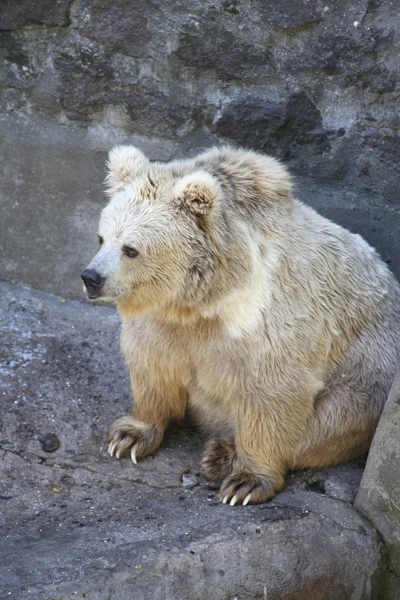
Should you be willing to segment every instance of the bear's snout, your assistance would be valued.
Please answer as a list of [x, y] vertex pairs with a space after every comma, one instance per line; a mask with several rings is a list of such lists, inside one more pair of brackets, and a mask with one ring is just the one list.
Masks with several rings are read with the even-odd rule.
[[93, 269], [86, 269], [82, 272], [81, 276], [89, 298], [92, 299], [98, 298], [101, 294], [101, 290], [105, 282], [105, 278], [101, 276], [98, 272]]

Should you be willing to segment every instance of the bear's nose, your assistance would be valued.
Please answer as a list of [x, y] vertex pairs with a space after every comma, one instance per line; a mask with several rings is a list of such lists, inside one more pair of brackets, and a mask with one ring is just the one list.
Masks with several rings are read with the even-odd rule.
[[84, 281], [85, 285], [89, 287], [94, 286], [98, 287], [104, 283], [104, 280], [99, 273], [92, 269], [85, 269], [81, 275], [82, 280]]
[[92, 299], [98, 298], [101, 294], [101, 290], [105, 280], [99, 273], [92, 269], [85, 269], [81, 275], [85, 287], [89, 298]]

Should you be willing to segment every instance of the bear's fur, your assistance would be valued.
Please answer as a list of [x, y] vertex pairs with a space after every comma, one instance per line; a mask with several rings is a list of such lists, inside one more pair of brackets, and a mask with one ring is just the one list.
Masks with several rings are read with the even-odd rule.
[[151, 163], [137, 148], [121, 146], [110, 151], [107, 184], [111, 200], [101, 214], [99, 234], [102, 247], [89, 266], [89, 276], [98, 275], [89, 296], [115, 299], [122, 318], [122, 346], [130, 372], [135, 404], [132, 414], [116, 420], [109, 432], [109, 452], [118, 458], [130, 452], [133, 462], [158, 449], [169, 421], [184, 416], [187, 405], [211, 435], [202, 462], [202, 474], [212, 483], [219, 484], [222, 502], [247, 504], [266, 501], [283, 487], [286, 470], [298, 467], [322, 467], [355, 458], [367, 451], [400, 359], [400, 287], [373, 249], [360, 237], [331, 222], [292, 197], [289, 174], [277, 160], [253, 152], [226, 148], [209, 150], [193, 159], [166, 163]]

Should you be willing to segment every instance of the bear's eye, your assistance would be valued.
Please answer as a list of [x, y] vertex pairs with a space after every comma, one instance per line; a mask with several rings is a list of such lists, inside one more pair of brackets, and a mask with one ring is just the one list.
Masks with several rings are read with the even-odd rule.
[[127, 246], [124, 245], [122, 248], [122, 252], [128, 257], [130, 258], [134, 258], [138, 256], [139, 252], [134, 248]]
[[98, 235], [98, 237], [99, 245], [102, 246], [104, 242], [104, 240], [102, 236]]

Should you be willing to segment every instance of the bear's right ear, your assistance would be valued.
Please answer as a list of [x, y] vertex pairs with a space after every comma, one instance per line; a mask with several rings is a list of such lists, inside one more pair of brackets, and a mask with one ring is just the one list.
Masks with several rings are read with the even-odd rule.
[[215, 178], [207, 172], [201, 171], [187, 175], [180, 179], [175, 186], [174, 192], [176, 201], [181, 208], [185, 210], [194, 217], [202, 229], [207, 230], [210, 223], [210, 218], [217, 205], [220, 192], [219, 184]]
[[149, 167], [150, 163], [149, 159], [137, 148], [133, 146], [116, 146], [109, 152], [107, 165], [108, 173], [105, 181], [106, 187], [106, 193], [110, 196], [123, 189], [125, 185], [131, 182], [143, 171]]

